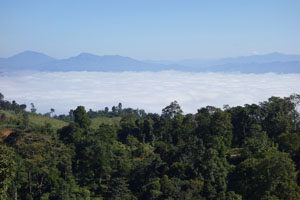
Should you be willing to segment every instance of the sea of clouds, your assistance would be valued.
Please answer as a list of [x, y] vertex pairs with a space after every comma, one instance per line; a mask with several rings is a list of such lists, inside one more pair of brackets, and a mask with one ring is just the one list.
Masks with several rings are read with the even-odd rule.
[[171, 71], [165, 71], [161, 72], [120, 72], [116, 73], [104, 72], [23, 72], [0, 73], [0, 92], [4, 95], [6, 100], [15, 100], [19, 103], [26, 103], [29, 110], [32, 101], [39, 112], [43, 113], [49, 112], [50, 108], [54, 108], [57, 114], [66, 113], [71, 109], [75, 109], [79, 105], [83, 105], [87, 109], [100, 110], [107, 106], [110, 108], [122, 101], [123, 107], [127, 107], [143, 109], [148, 112], [152, 112], [161, 113], [161, 110], [171, 102], [177, 100], [185, 113], [195, 113], [199, 108], [210, 105], [222, 108], [226, 104], [232, 106], [256, 103], [267, 100], [270, 96], [278, 96], [283, 97], [295, 93], [300, 94], [300, 74], [240, 74], [236, 73], [232, 74], [216, 73], [194, 73]]

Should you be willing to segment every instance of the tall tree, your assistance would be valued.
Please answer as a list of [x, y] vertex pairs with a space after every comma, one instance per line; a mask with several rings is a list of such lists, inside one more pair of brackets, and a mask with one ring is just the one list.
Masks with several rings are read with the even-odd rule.
[[79, 124], [80, 128], [82, 128], [86, 129], [90, 126], [91, 122], [91, 121], [88, 116], [86, 112], [84, 107], [82, 106], [78, 106], [74, 112], [74, 119], [75, 123]]
[[294, 111], [295, 106], [294, 106], [293, 102], [291, 102], [290, 98], [271, 97], [266, 101], [262, 103], [261, 104], [262, 111], [264, 119], [262, 124], [263, 128], [272, 139], [277, 140], [277, 138], [280, 134], [290, 132], [294, 129], [293, 125]]
[[284, 199], [295, 200], [300, 198], [300, 189], [296, 182], [297, 174], [293, 161], [290, 159], [288, 154], [276, 151], [272, 151], [264, 158], [257, 159], [253, 158], [248, 159], [242, 162], [237, 168], [234, 175], [234, 180], [231, 182], [232, 186], [237, 193], [242, 195], [244, 199], [245, 198], [250, 200], [259, 199], [266, 199], [266, 196], [272, 196], [278, 199]]
[[8, 199], [8, 188], [13, 185], [12, 184], [14, 180], [16, 172], [16, 164], [14, 161], [13, 155], [13, 151], [0, 142], [0, 199]]
[[0, 101], [3, 101], [4, 97], [4, 96], [0, 91]]
[[181, 109], [181, 108], [177, 101], [172, 101], [174, 102], [171, 102], [169, 106], [165, 107], [162, 111], [162, 117], [172, 119], [176, 117], [176, 116], [181, 114], [184, 112]]
[[203, 141], [205, 145], [209, 148], [213, 148], [217, 149], [220, 151], [226, 150], [223, 148], [230, 148], [232, 139], [232, 126], [230, 116], [230, 114], [226, 112], [221, 110], [221, 109], [210, 106], [207, 106], [207, 107], [199, 109], [197, 114], [196, 115], [197, 128], [196, 133]]
[[36, 113], [37, 109], [35, 107], [33, 103], [31, 103], [31, 111], [32, 113]]

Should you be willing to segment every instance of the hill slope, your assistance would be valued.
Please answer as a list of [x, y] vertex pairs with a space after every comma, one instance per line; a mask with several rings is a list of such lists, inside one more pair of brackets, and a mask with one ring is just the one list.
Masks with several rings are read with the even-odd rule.
[[279, 73], [300, 73], [300, 55], [293, 55], [283, 54], [275, 52], [270, 54], [246, 56], [233, 58], [228, 58], [206, 61], [198, 60], [189, 60], [173, 62], [171, 61], [141, 61], [127, 57], [116, 55], [109, 55], [99, 56], [87, 53], [82, 53], [76, 56], [65, 59], [55, 59], [44, 54], [31, 51], [27, 51], [8, 58], [0, 58], [0, 71], [4, 72], [18, 70], [32, 70], [57, 72], [78, 71], [93, 71], [112, 72], [135, 71], [156, 71], [173, 70], [189, 72], [224, 72], [229, 73], [233, 72], [250, 73], [266, 73], [270, 72]]
[[40, 53], [29, 51], [24, 52], [8, 58], [0, 58], [0, 71], [23, 70], [28, 70], [51, 71], [105, 71], [115, 72], [126, 71], [151, 71], [172, 70], [183, 70], [185, 67], [174, 64], [175, 65], [166, 65], [162, 64], [148, 63], [140, 61], [127, 57], [116, 55], [109, 55], [99, 56], [87, 53], [82, 53], [77, 56], [72, 57], [65, 59], [55, 59]]

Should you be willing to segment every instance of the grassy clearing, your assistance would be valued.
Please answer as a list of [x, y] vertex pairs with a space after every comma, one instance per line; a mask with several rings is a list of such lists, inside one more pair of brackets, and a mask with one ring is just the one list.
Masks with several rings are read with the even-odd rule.
[[[56, 130], [68, 125], [68, 123], [61, 120], [45, 117], [41, 115], [36, 114], [28, 113], [29, 121], [29, 123], [33, 125], [42, 126], [48, 123]], [[107, 117], [99, 117], [91, 119], [91, 128], [96, 129], [102, 124], [117, 125], [118, 125], [121, 119], [121, 117], [115, 117], [111, 118]], [[20, 114], [18, 115], [11, 111], [4, 110], [0, 110], [0, 116], [3, 112], [4, 113], [6, 118], [11, 119], [23, 118]], [[8, 122], [11, 120], [7, 120], [8, 123], [7, 123], [0, 125], [0, 129], [12, 129], [16, 126], [15, 125]]]
[[91, 128], [96, 129], [102, 124], [117, 125], [118, 125], [121, 119], [121, 117], [115, 117], [111, 118], [105, 117], [99, 117], [91, 119]]
[[0, 130], [1, 134], [4, 130], [8, 130], [15, 129], [17, 126], [14, 121], [16, 118], [17, 120], [17, 116], [13, 111], [1, 110], [0, 111], [0, 115], [5, 114], [5, 117], [3, 121], [1, 121], [0, 126]]
[[68, 125], [68, 123], [60, 120], [55, 119], [42, 116], [41, 115], [33, 114], [30, 113], [29, 115], [29, 119], [30, 123], [31, 123], [35, 125], [40, 125], [38, 126], [45, 125], [47, 123], [51, 124], [51, 126], [55, 129], [59, 129], [67, 125]]
[[15, 118], [18, 116], [12, 111], [4, 110], [0, 110], [0, 115], [3, 114], [5, 114], [6, 118]]
[[[30, 124], [35, 125], [42, 126], [46, 124], [47, 123], [51, 124], [54, 129], [58, 129], [63, 127], [64, 126], [68, 125], [68, 123], [63, 121], [51, 118], [48, 118], [41, 115], [36, 114], [28, 113], [29, 121]], [[6, 122], [1, 125], [5, 127], [6, 128], [14, 128], [15, 124], [12, 122], [10, 121], [13, 120], [23, 118], [22, 114], [16, 114], [15, 112], [6, 110], [0, 110], [0, 115], [4, 113], [6, 118], [5, 120]]]

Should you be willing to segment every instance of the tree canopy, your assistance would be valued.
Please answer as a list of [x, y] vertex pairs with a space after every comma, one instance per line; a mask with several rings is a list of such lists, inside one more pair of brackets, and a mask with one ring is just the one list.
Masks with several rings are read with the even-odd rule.
[[[51, 115], [38, 115], [33, 104], [30, 112], [25, 111], [27, 105], [19, 105], [16, 101], [8, 102], [0, 94], [0, 199], [39, 199], [43, 200], [70, 199], [89, 200], [112, 199], [174, 199], [199, 200], [284, 199], [295, 200], [300, 199], [300, 179], [298, 174], [300, 169], [300, 135], [299, 94], [284, 98], [272, 97], [258, 104], [231, 107], [227, 106], [222, 109], [211, 106], [199, 108], [195, 114], [184, 114], [176, 100], [161, 110], [162, 114], [148, 113], [137, 109], [123, 108], [121, 102], [110, 111], [107, 107], [100, 111], [86, 110], [82, 105], [63, 116], [53, 116], [54, 108], [50, 109]], [[108, 118], [119, 117], [118, 124], [103, 123], [96, 127], [91, 126], [92, 119], [99, 116]], [[51, 117], [68, 121], [62, 128], [54, 128], [50, 123]], [[32, 123], [32, 116], [39, 116], [45, 119], [46, 123]]]

